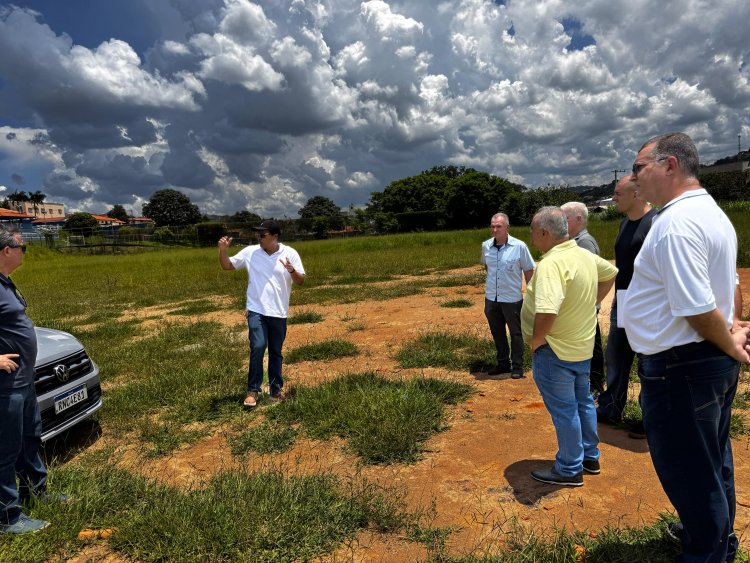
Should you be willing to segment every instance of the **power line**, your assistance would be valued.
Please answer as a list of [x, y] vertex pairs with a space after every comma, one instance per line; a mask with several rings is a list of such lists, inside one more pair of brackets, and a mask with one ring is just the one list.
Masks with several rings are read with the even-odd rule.
[[627, 172], [627, 170], [623, 169], [615, 169], [610, 171], [614, 174], [614, 181], [616, 185], [618, 179], [617, 174], [621, 172]]

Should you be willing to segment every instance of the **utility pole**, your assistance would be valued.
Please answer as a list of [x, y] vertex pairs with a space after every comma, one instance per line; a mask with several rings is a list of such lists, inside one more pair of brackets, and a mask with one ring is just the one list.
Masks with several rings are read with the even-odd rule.
[[614, 175], [614, 182], [616, 186], [618, 178], [617, 175], [618, 173], [623, 172], [621, 173], [628, 172], [624, 169], [615, 169], [611, 171]]

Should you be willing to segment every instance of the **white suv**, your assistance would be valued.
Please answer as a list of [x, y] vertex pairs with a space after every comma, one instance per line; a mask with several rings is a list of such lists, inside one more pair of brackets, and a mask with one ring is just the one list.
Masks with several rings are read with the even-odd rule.
[[38, 345], [35, 386], [42, 420], [42, 441], [46, 441], [92, 415], [102, 407], [102, 403], [99, 368], [88, 355], [81, 343], [69, 333], [46, 328], [35, 327]]

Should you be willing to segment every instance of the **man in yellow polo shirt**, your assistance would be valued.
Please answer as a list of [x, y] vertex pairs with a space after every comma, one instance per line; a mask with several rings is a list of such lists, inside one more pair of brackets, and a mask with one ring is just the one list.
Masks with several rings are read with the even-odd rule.
[[528, 285], [521, 313], [522, 332], [525, 340], [531, 347], [533, 376], [556, 430], [558, 449], [553, 468], [532, 471], [532, 478], [542, 482], [566, 486], [582, 486], [584, 471], [595, 475], [600, 472], [596, 411], [589, 387], [589, 373], [596, 328], [596, 306], [613, 286], [618, 269], [607, 261], [579, 247], [574, 240], [569, 239], [566, 214], [559, 207], [542, 207], [534, 217], [531, 226], [531, 243], [545, 253]]

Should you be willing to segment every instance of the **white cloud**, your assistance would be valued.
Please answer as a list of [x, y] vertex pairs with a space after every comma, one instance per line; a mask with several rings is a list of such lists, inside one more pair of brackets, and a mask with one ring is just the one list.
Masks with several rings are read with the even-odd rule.
[[282, 74], [275, 71], [271, 65], [251, 47], [236, 43], [226, 36], [219, 34], [211, 37], [205, 34], [201, 34], [193, 38], [192, 43], [206, 56], [201, 63], [201, 70], [198, 75], [204, 79], [212, 79], [229, 84], [239, 84], [251, 91], [270, 90], [278, 90], [282, 85], [284, 78]]
[[421, 33], [424, 27], [422, 23], [415, 20], [392, 11], [390, 5], [382, 0], [370, 0], [361, 3], [361, 13], [367, 23], [373, 27], [375, 31], [385, 39], [396, 39], [400, 37], [408, 37], [416, 33]]
[[[532, 186], [556, 182], [600, 184], [611, 180], [611, 169], [627, 168], [642, 140], [663, 130], [683, 129], [694, 135], [706, 162], [735, 152], [737, 134], [750, 138], [750, 55], [746, 40], [750, 3], [730, 0], [709, 6], [702, 0], [671, 0], [657, 10], [645, 0], [577, 3], [549, 0], [497, 4], [490, 0], [443, 0], [436, 3], [374, 0], [293, 0], [290, 4], [268, 0], [173, 0], [171, 18], [180, 18], [182, 34], [171, 34], [142, 54], [116, 33], [98, 46], [83, 46], [63, 29], [51, 29], [40, 14], [19, 8], [0, 8], [0, 107], [0, 183], [9, 187], [12, 175], [38, 175], [51, 196], [102, 208], [115, 203], [137, 206], [159, 185], [183, 189], [208, 213], [249, 209], [266, 216], [290, 216], [313, 195], [332, 197], [341, 206], [360, 205], [391, 181], [446, 162], [471, 166]], [[576, 20], [594, 44], [576, 50], [562, 22]]]

